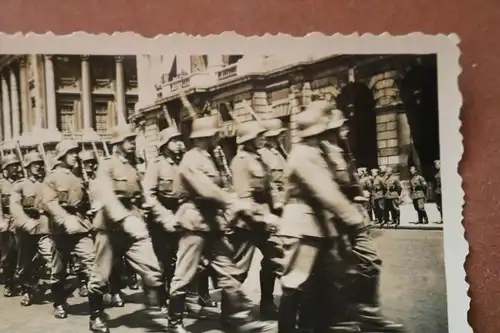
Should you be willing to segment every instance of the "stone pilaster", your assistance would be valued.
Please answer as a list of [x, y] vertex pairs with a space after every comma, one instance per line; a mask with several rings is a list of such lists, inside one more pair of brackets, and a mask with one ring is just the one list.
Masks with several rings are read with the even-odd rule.
[[116, 71], [116, 83], [115, 96], [117, 111], [117, 115], [118, 125], [122, 125], [128, 122], [127, 117], [126, 99], [125, 92], [125, 81], [123, 63], [123, 57], [117, 56], [115, 57]]
[[91, 128], [93, 124], [92, 99], [91, 95], [92, 91], [90, 75], [90, 71], [89, 56], [84, 54], [81, 58], [81, 65], [82, 85], [81, 98], [83, 109], [83, 129]]
[[10, 71], [10, 94], [11, 104], [12, 126], [12, 133], [13, 137], [17, 137], [21, 135], [21, 121], [20, 117], [19, 98], [19, 93], [17, 79], [16, 74], [12, 68]]
[[44, 57], [45, 65], [45, 82], [46, 92], [47, 122], [47, 128], [51, 130], [57, 130], [57, 113], [56, 98], [55, 79], [54, 72], [53, 59], [52, 55], [47, 55]]
[[9, 89], [7, 79], [2, 75], [0, 79], [1, 80], [2, 98], [3, 125], [4, 140], [8, 140], [12, 138], [11, 123], [11, 113], [9, 93]]

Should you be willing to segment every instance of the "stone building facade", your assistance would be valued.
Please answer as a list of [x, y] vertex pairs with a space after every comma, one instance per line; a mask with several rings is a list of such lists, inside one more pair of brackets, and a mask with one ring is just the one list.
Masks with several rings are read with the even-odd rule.
[[1, 105], [0, 119], [1, 123], [0, 140], [7, 141], [35, 128], [57, 129], [69, 138], [87, 127], [95, 128], [103, 137], [107, 136], [109, 128], [120, 122], [125, 122], [133, 112], [138, 99], [137, 65], [135, 56], [99, 56], [77, 55], [0, 55]]
[[[295, 115], [314, 98], [325, 98], [335, 102], [348, 118], [350, 145], [358, 165], [372, 168], [384, 165], [393, 167], [404, 181], [409, 180], [408, 165], [417, 165], [426, 178], [431, 180], [434, 174], [433, 161], [439, 158], [439, 147], [436, 55], [364, 55], [360, 56], [326, 55], [305, 57], [287, 56], [237, 56], [206, 55], [186, 57], [180, 60], [174, 56], [167, 59], [153, 56], [138, 57], [139, 79], [139, 102], [133, 119], [144, 121], [145, 129], [144, 133], [152, 154], [158, 131], [174, 123], [186, 134], [189, 127], [184, 124], [189, 119], [185, 106], [181, 100], [181, 94], [185, 95], [201, 116], [217, 117], [223, 136], [222, 145], [230, 159], [236, 152], [235, 129], [237, 124], [254, 118], [244, 106], [249, 102], [260, 119], [280, 118], [288, 129], [288, 146], [297, 141]], [[142, 84], [142, 78], [155, 84]], [[179, 63], [186, 64], [181, 69]]]

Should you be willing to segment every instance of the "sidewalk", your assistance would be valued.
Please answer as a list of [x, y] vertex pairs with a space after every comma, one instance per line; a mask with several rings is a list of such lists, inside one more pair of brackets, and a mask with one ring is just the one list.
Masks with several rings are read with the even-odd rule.
[[[443, 230], [443, 224], [436, 224], [440, 219], [440, 215], [435, 203], [427, 203], [425, 206], [429, 220], [429, 224], [415, 224], [418, 220], [418, 216], [412, 204], [404, 204], [400, 206], [400, 211], [401, 215], [400, 218], [401, 222], [397, 229], [402, 229], [409, 230], [407, 229], [428, 230]], [[385, 226], [382, 228], [394, 229], [394, 226]]]

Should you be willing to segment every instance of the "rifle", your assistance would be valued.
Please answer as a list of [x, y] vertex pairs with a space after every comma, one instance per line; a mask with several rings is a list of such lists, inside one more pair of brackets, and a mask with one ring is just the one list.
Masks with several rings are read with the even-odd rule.
[[24, 165], [23, 161], [23, 157], [19, 141], [17, 139], [15, 142], [15, 149], [18, 155], [21, 162], [21, 167], [23, 174], [24, 178], [27, 178], [28, 176], [27, 171]]

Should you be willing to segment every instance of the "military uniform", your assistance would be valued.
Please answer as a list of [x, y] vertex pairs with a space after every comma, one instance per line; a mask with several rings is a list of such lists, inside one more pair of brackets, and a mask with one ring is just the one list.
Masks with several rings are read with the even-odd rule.
[[[441, 219], [440, 222], [441, 224], [443, 219], [442, 210], [442, 193], [441, 176], [440, 169], [438, 169], [434, 177], [435, 179], [435, 199], [438, 211], [439, 211]], [[435, 161], [435, 163], [440, 163], [439, 161]]]
[[[79, 262], [83, 266], [87, 282], [95, 257], [93, 239], [91, 235], [92, 223], [86, 214], [88, 210], [85, 199], [85, 189], [82, 180], [75, 175], [70, 168], [61, 163], [45, 177], [43, 189], [43, 201], [51, 218], [50, 232], [54, 244], [52, 256], [52, 270], [55, 316], [62, 319], [67, 317], [65, 306], [67, 296], [64, 287], [67, 274], [67, 269], [73, 254], [78, 258]], [[70, 152], [79, 150], [78, 143], [71, 141], [62, 141], [56, 147], [56, 159], [59, 160], [65, 157]]]
[[385, 221], [387, 224], [390, 220], [388, 215], [390, 214], [392, 221], [396, 226], [400, 224], [400, 212], [399, 208], [400, 202], [400, 196], [402, 191], [402, 187], [399, 180], [396, 175], [391, 174], [387, 176], [385, 184], [386, 184], [385, 203]]
[[376, 221], [381, 224], [385, 223], [385, 206], [386, 182], [383, 176], [378, 175], [373, 178], [373, 193], [372, 191], [373, 208]]
[[[0, 179], [0, 254], [1, 252], [0, 264], [3, 270], [3, 274], [5, 286], [4, 297], [10, 297], [15, 294], [15, 274], [17, 262], [17, 254], [15, 232], [10, 206], [10, 197], [14, 189], [18, 174], [16, 173], [10, 175], [4, 174], [4, 178]], [[3, 170], [6, 170], [8, 166], [21, 164], [18, 157], [12, 154], [12, 155], [3, 156], [2, 165]]]
[[366, 192], [368, 200], [365, 204], [365, 208], [367, 211], [371, 221], [373, 218], [373, 179], [370, 175], [365, 172], [367, 171], [363, 171], [364, 173], [360, 178], [360, 182], [363, 190]]
[[[272, 196], [272, 182], [276, 180], [282, 182], [282, 176], [276, 177], [277, 170], [270, 171], [260, 154], [262, 150], [256, 151], [256, 147], [247, 146], [247, 143], [266, 130], [253, 120], [240, 125], [238, 129], [237, 143], [244, 145], [231, 162], [231, 169], [233, 176], [233, 186], [236, 193], [241, 200], [245, 200], [251, 209], [252, 215], [250, 219], [240, 219], [234, 234], [230, 237], [236, 252], [234, 258], [237, 269], [239, 269], [238, 278], [243, 283], [248, 274], [256, 246], [262, 252], [263, 256], [261, 263], [260, 279], [261, 299], [260, 305], [262, 318], [274, 318], [277, 314], [277, 309], [273, 301], [273, 295], [275, 279], [281, 266], [277, 262], [282, 256], [282, 251], [278, 237], [269, 230], [275, 227], [262, 222], [262, 220], [271, 217], [271, 211], [274, 207], [273, 200], [278, 198]], [[277, 222], [278, 217], [275, 216]]]
[[[326, 294], [325, 301], [332, 301], [344, 274], [340, 252], [341, 241], [338, 228], [342, 227], [349, 234], [355, 234], [364, 227], [364, 217], [356, 207], [344, 196], [338, 184], [333, 179], [333, 175], [327, 161], [329, 157], [320, 147], [317, 137], [327, 131], [329, 117], [324, 114], [326, 106], [324, 101], [310, 103], [307, 110], [297, 116], [298, 129], [303, 141], [293, 146], [288, 158], [288, 163], [285, 172], [285, 187], [287, 191], [287, 200], [285, 204], [279, 233], [283, 237], [285, 244], [284, 272], [281, 278], [283, 292], [279, 312], [279, 332], [294, 332], [296, 314], [301, 298], [301, 291], [313, 292]], [[338, 314], [331, 303], [326, 303], [323, 308], [328, 312], [323, 315], [329, 318], [337, 318]], [[336, 332], [354, 332], [358, 328], [349, 326], [341, 327], [336, 326]]]
[[[96, 257], [89, 283], [90, 301], [90, 329], [95, 332], [109, 332], [107, 326], [102, 322], [103, 302], [102, 294], [109, 280], [115, 258], [125, 256], [128, 263], [141, 277], [144, 285], [154, 291], [157, 298], [158, 305], [162, 306], [166, 301], [166, 292], [159, 263], [155, 255], [147, 227], [142, 215], [142, 209], [146, 207], [139, 173], [134, 162], [130, 160], [119, 151], [115, 145], [115, 153], [107, 160], [101, 162], [97, 172], [95, 192], [93, 194], [103, 207], [97, 213], [94, 220], [95, 236], [95, 249]], [[124, 140], [137, 136], [126, 127], [113, 129], [112, 145], [121, 144]]]
[[[10, 205], [13, 218], [13, 225], [16, 230], [16, 235], [18, 251], [18, 264], [17, 277], [22, 293], [21, 305], [28, 306], [32, 304], [32, 299], [34, 291], [33, 282], [37, 283], [35, 275], [36, 263], [34, 259], [38, 255], [47, 267], [52, 261], [52, 241], [48, 236], [50, 232], [49, 225], [49, 217], [43, 206], [43, 185], [41, 177], [37, 177], [28, 172], [28, 177], [20, 180], [15, 184], [14, 189], [10, 198]], [[36, 162], [42, 163], [43, 159], [39, 153], [32, 152], [25, 155], [25, 168], [29, 168], [31, 164]]]
[[[232, 250], [225, 233], [229, 225], [224, 213], [242, 211], [234, 203], [232, 196], [221, 188], [223, 184], [222, 176], [208, 151], [195, 146], [185, 154], [178, 168], [179, 176], [175, 188], [183, 201], [176, 214], [181, 230], [175, 273], [171, 285], [169, 307], [169, 332], [187, 332], [183, 326], [183, 313], [187, 288], [195, 275], [202, 256], [206, 258], [214, 270], [218, 287], [222, 288], [223, 296], [227, 301], [227, 312], [230, 318], [240, 331], [254, 330], [261, 331], [266, 327], [252, 321], [250, 313], [250, 302], [241, 288], [241, 283], [233, 277], [235, 273], [235, 267], [232, 261], [233, 255]], [[217, 126], [211, 117], [194, 120], [192, 126], [191, 139], [210, 140], [217, 132]]]
[[429, 222], [425, 208], [426, 196], [427, 184], [425, 180], [421, 175], [416, 174], [411, 177], [410, 183], [410, 196], [413, 202], [414, 209], [417, 211], [418, 217], [418, 224], [426, 224]]

